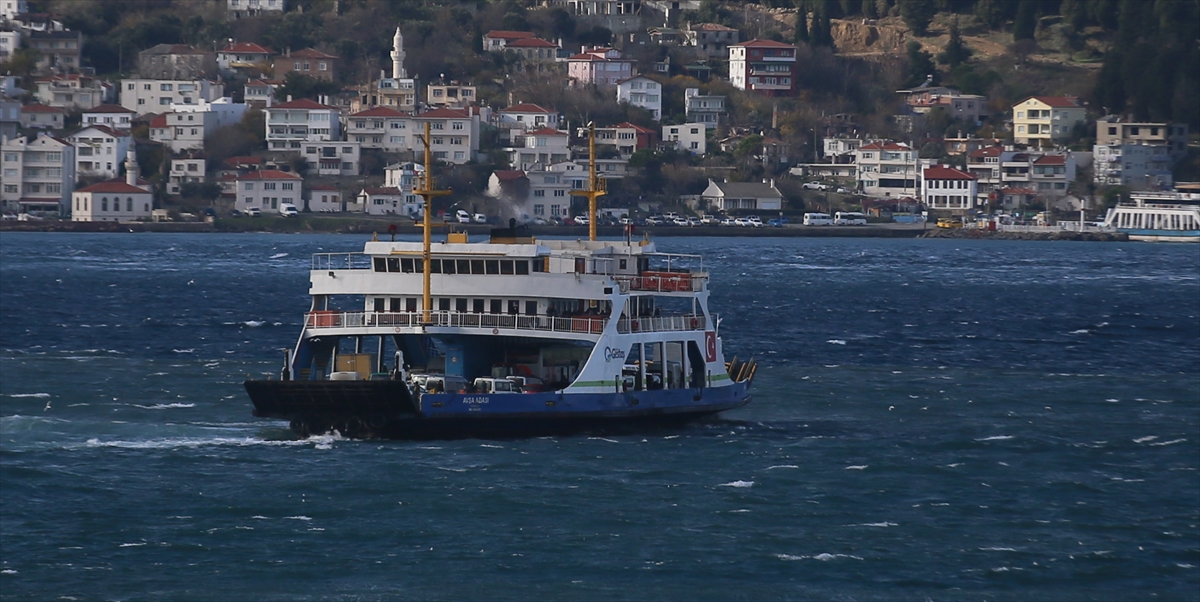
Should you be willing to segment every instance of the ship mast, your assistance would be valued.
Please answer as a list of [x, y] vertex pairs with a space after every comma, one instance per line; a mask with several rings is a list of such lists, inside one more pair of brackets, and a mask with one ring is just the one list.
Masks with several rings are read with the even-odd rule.
[[424, 199], [423, 242], [423, 290], [422, 323], [428, 325], [432, 323], [431, 316], [431, 239], [432, 223], [431, 218], [433, 197], [452, 194], [452, 190], [435, 190], [433, 178], [430, 141], [431, 123], [426, 121], [422, 138], [424, 149], [424, 177], [419, 179], [420, 188], [413, 191]]
[[597, 198], [606, 194], [606, 187], [605, 180], [597, 177], [595, 159], [595, 130], [594, 123], [589, 122], [589, 182], [586, 190], [574, 190], [569, 193], [573, 196], [586, 196], [589, 200], [588, 214], [589, 222], [589, 240], [595, 241], [597, 237], [597, 222], [596, 218], [597, 208]]

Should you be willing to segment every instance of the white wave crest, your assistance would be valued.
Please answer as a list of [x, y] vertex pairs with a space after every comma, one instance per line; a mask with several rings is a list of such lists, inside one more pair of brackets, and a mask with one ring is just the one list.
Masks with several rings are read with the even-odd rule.
[[126, 543], [120, 544], [120, 548], [135, 547], [139, 547], [149, 545], [145, 542], [141, 542], [137, 543]]
[[84, 444], [67, 447], [104, 448], [133, 449], [170, 449], [183, 448], [190, 449], [213, 446], [218, 447], [222, 446], [241, 447], [264, 445], [265, 446], [307, 446], [315, 444], [313, 440], [266, 440], [247, 437], [241, 438], [218, 437], [214, 438], [195, 438], [182, 437], [174, 438], [139, 440], [122, 440], [102, 441], [97, 438], [88, 439]]
[[845, 340], [835, 339], [831, 339], [826, 341], [826, 343], [831, 344], [842, 345], [846, 345], [846, 341]]
[[26, 394], [9, 394], [8, 396], [12, 398], [48, 398], [52, 396], [48, 393], [28, 393]]
[[748, 488], [754, 486], [754, 481], [746, 481], [739, 480], [726, 483], [724, 483], [718, 486], [740, 488]]
[[869, 465], [853, 465], [845, 467], [845, 470], [863, 470], [869, 467], [867, 466]]
[[1146, 437], [1141, 437], [1133, 440], [1134, 443], [1143, 443], [1151, 441], [1158, 439], [1158, 436], [1144, 436]]
[[284, 517], [284, 519], [289, 520], [311, 521], [314, 520], [310, 517], [302, 515], [298, 515], [296, 516], [292, 516]]
[[854, 526], [873, 527], [879, 527], [881, 528], [894, 527], [899, 525], [896, 523], [884, 521], [885, 522], [869, 523], [863, 523]]
[[277, 259], [285, 257], [287, 257], [289, 254], [285, 252], [281, 253], [278, 253], [273, 255], [268, 258], [270, 259]]
[[979, 439], [975, 441], [994, 441], [1009, 440], [1014, 439], [1014, 436], [1002, 435], [993, 436]]
[[1079, 330], [1072, 331], [1068, 334], [1088, 334], [1091, 332], [1087, 329], [1077, 329]]
[[186, 354], [194, 353], [196, 349], [192, 348], [194, 349], [173, 349], [171, 350], [175, 353]]
[[799, 469], [799, 465], [777, 465], [773, 466], [769, 466], [766, 470], [781, 469]]
[[1017, 550], [1013, 548], [1009, 547], [980, 547], [979, 550], [984, 551], [992, 551], [1013, 552], [1017, 552]]
[[776, 557], [782, 560], [788, 561], [805, 560], [809, 559], [827, 562], [828, 561], [844, 558], [858, 560], [863, 560], [863, 557], [845, 554], [839, 554], [822, 553], [810, 556], [802, 555], [776, 554]]
[[242, 323], [250, 327], [259, 327], [266, 323], [264, 321], [249, 320]]
[[1177, 439], [1163, 442], [1151, 443], [1150, 446], [1164, 446], [1171, 445], [1184, 442], [1188, 440], [1185, 438]]
[[0, 574], [10, 575], [14, 575], [18, 574], [18, 571], [11, 569], [2, 569], [4, 570], [0, 570]]
[[151, 409], [155, 410], [162, 409], [190, 408], [195, 407], [195, 403], [168, 403], [166, 404], [158, 404], [147, 406], [148, 405], [132, 404], [136, 407], [144, 409]]

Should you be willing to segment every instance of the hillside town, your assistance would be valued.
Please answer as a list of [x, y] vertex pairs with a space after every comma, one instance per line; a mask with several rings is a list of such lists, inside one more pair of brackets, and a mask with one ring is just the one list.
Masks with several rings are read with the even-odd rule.
[[[542, 0], [535, 2], [426, 2], [406, 20], [405, 8], [364, 0], [201, 0], [205, 14], [176, 20], [182, 25], [139, 37], [145, 47], [106, 46], [87, 34], [81, 4], [50, 0], [0, 0], [0, 135], [2, 143], [0, 206], [5, 218], [127, 222], [323, 215], [417, 219], [428, 209], [419, 194], [425, 145], [431, 148], [436, 178], [456, 192], [428, 210], [446, 221], [559, 225], [586, 220], [584, 190], [594, 141], [596, 171], [607, 182], [599, 216], [605, 223], [761, 225], [769, 217], [779, 226], [807, 212], [856, 211], [874, 220], [1003, 214], [1017, 220], [1099, 213], [1134, 192], [1172, 191], [1181, 179], [1196, 179], [1196, 124], [1169, 109], [1099, 106], [1105, 70], [1088, 70], [1084, 83], [1050, 78], [1016, 98], [1021, 86], [979, 84], [978, 58], [957, 28], [977, 16], [949, 14], [914, 22], [910, 12], [933, 2], [877, 0], [830, 20], [838, 2], [735, 3], [689, 0]], [[357, 14], [379, 36], [355, 40], [279, 33], [298, 22], [342, 23]], [[919, 28], [945, 28], [940, 69], [915, 36]], [[898, 39], [873, 58], [851, 57], [850, 46], [863, 31], [872, 40]], [[1033, 70], [1015, 15], [1010, 35], [1014, 69]], [[1050, 36], [1063, 17], [1042, 16], [1030, 36]], [[468, 33], [453, 42], [469, 60], [437, 47], [451, 42], [437, 28]], [[168, 9], [189, 3], [148, 0], [140, 5]]]

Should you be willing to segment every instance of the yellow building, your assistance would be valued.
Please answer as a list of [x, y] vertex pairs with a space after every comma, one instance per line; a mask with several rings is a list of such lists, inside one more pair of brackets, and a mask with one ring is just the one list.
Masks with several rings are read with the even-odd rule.
[[1014, 139], [1017, 143], [1049, 145], [1069, 138], [1076, 124], [1084, 122], [1086, 117], [1086, 109], [1080, 105], [1078, 99], [1073, 97], [1061, 97], [1040, 96], [1029, 98], [1013, 106]]

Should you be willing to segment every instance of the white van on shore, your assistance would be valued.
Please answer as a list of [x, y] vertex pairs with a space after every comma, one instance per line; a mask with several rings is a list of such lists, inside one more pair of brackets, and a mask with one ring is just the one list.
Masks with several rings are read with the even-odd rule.
[[816, 212], [811, 213], [805, 213], [802, 222], [804, 226], [824, 226], [833, 225], [834, 222], [832, 217], [828, 214]]

